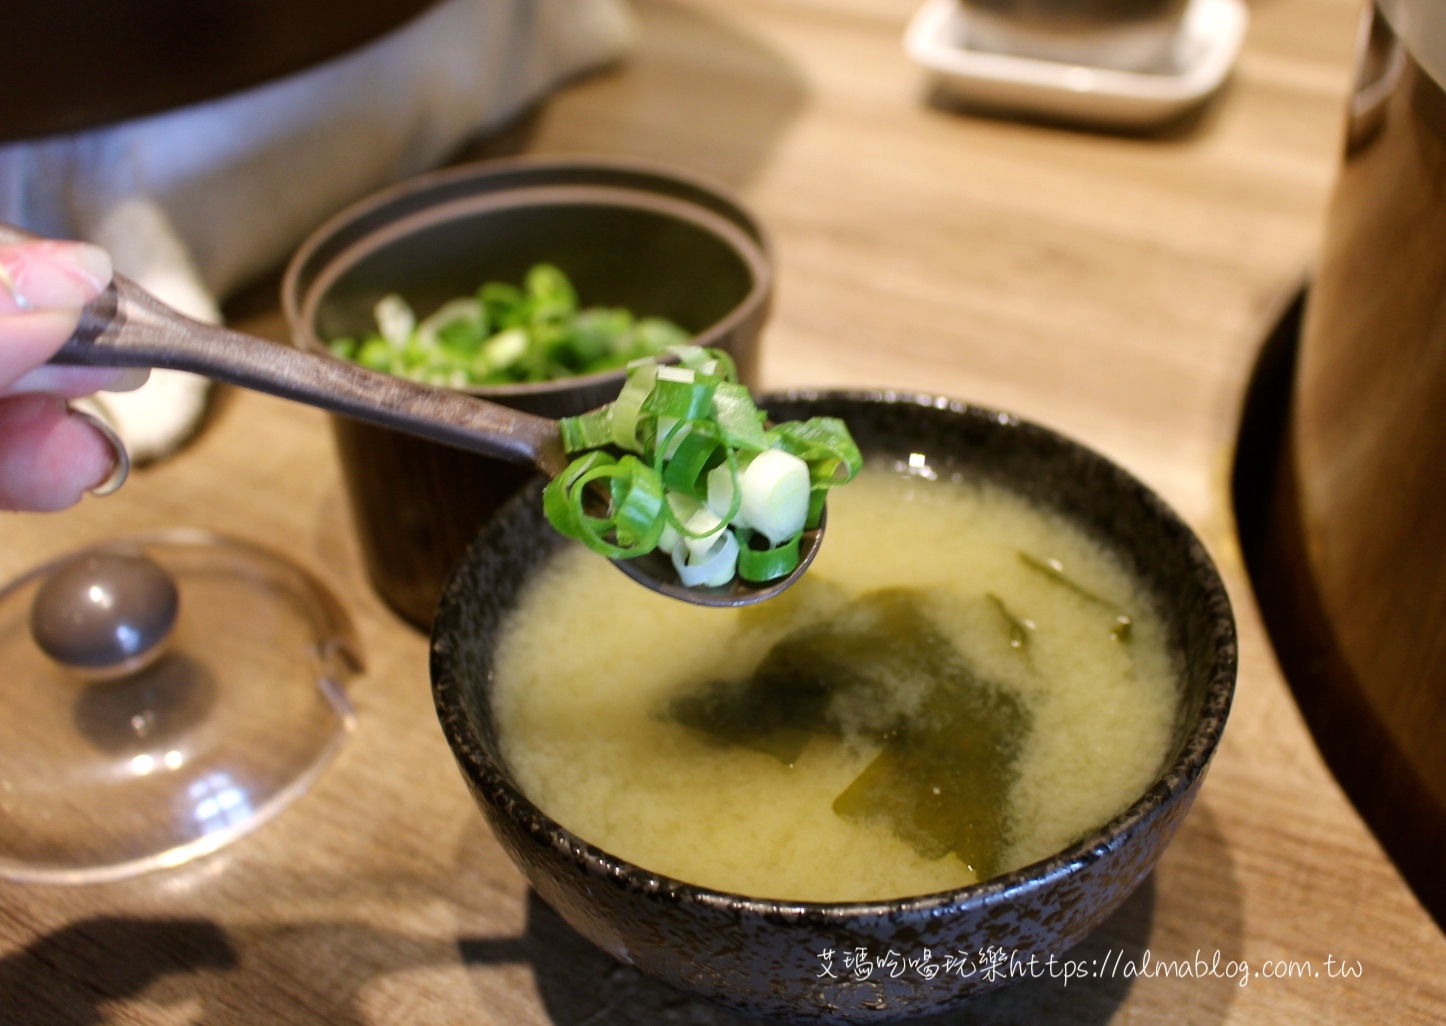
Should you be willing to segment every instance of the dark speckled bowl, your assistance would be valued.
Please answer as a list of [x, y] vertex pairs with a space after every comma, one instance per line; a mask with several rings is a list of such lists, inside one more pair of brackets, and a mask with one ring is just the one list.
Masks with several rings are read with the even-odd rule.
[[[797, 392], [770, 397], [763, 404], [775, 421], [826, 415], [844, 418], [866, 454], [906, 459], [910, 452], [926, 453], [930, 467], [992, 479], [1073, 520], [1121, 555], [1155, 596], [1184, 669], [1171, 753], [1156, 783], [1120, 816], [1054, 857], [960, 890], [905, 899], [855, 904], [791, 903], [718, 892], [658, 876], [589, 845], [546, 816], [518, 789], [499, 753], [489, 700], [496, 634], [528, 578], [564, 541], [546, 525], [538, 504], [539, 482], [513, 500], [473, 545], [446, 587], [432, 638], [432, 676], [440, 720], [470, 789], [500, 840], [541, 897], [585, 937], [644, 972], [745, 1014], [795, 1022], [880, 1022], [940, 1011], [1002, 982], [979, 953], [994, 948], [1023, 959], [1063, 954], [1119, 907], [1151, 870], [1188, 811], [1225, 725], [1236, 675], [1236, 640], [1229, 600], [1200, 541], [1154, 493], [1105, 458], [1052, 432], [1005, 414], [933, 397], [888, 393]], [[843, 953], [859, 949], [873, 960], [894, 952], [900, 964], [875, 965], [866, 980], [845, 969]], [[823, 974], [823, 951], [832, 951], [834, 978]], [[944, 962], [969, 952], [969, 964]], [[908, 966], [929, 951], [930, 963]]]

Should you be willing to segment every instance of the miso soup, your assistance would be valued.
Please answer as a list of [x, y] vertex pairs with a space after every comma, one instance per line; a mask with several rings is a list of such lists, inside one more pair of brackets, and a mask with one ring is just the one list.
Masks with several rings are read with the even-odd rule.
[[528, 586], [499, 643], [493, 701], [502, 751], [520, 786], [547, 814], [584, 839], [641, 867], [695, 884], [757, 897], [817, 901], [875, 900], [949, 890], [1047, 857], [1112, 818], [1147, 790], [1166, 757], [1177, 700], [1177, 669], [1152, 602], [1112, 555], [1076, 528], [998, 486], [965, 480], [938, 480], [880, 464], [830, 496], [826, 544], [804, 579], [777, 599], [741, 610], [707, 609], [651, 594], [581, 547], [563, 549]]

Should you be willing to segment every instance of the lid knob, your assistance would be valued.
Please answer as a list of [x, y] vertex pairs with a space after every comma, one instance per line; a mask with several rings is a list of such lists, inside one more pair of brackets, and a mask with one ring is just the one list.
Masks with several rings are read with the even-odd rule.
[[92, 679], [108, 679], [131, 674], [153, 663], [163, 652], [178, 616], [179, 594], [170, 574], [147, 556], [112, 553], [90, 553], [65, 564], [49, 576], [36, 594], [31, 611], [31, 631], [37, 646], [53, 660]]

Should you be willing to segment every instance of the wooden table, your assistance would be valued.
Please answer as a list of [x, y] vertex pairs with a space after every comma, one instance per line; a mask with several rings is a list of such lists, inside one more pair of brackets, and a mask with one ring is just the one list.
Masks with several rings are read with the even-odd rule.
[[[531, 151], [645, 156], [711, 175], [739, 189], [775, 233], [780, 274], [776, 312], [764, 339], [766, 384], [888, 385], [939, 392], [1008, 408], [1079, 437], [1132, 469], [1174, 503], [1208, 543], [1232, 590], [1243, 644], [1240, 686], [1229, 729], [1196, 808], [1152, 879], [1084, 949], [1091, 955], [1245, 958], [1257, 973], [1275, 960], [1310, 960], [1317, 976], [1235, 980], [1162, 978], [1020, 985], [987, 998], [944, 1022], [1394, 1023], [1446, 1021], [1446, 940], [1413, 899], [1322, 765], [1272, 658], [1235, 545], [1227, 481], [1236, 419], [1256, 348], [1275, 308], [1311, 263], [1339, 150], [1358, 0], [1271, 0], [1257, 4], [1240, 68], [1223, 96], [1199, 116], [1154, 139], [1108, 136], [960, 114], [935, 107], [899, 41], [915, 0], [640, 0], [641, 52], [628, 68], [575, 85], [513, 137]], [[353, 686], [361, 727], [312, 793], [258, 833], [190, 866], [128, 882], [79, 889], [0, 886], [0, 1023], [479, 1024], [582, 1026], [736, 1021], [617, 966], [579, 940], [529, 894], [469, 800], [433, 718], [423, 639], [382, 607], [362, 578], [323, 415], [272, 399], [225, 394], [203, 435], [181, 456], [139, 475], [120, 495], [56, 516], [3, 516], [0, 569], [5, 575], [88, 541], [164, 526], [198, 525], [272, 543], [332, 581], [359, 623], [369, 667]], [[284, 330], [270, 300], [243, 316], [246, 327], [280, 338]], [[1325, 958], [1360, 966], [1360, 978], [1328, 978]]]

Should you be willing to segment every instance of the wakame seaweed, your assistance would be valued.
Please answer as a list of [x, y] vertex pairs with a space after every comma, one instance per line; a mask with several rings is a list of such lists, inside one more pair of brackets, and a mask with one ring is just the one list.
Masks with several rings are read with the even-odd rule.
[[792, 767], [814, 734], [866, 739], [883, 745], [866, 769], [834, 800], [833, 810], [843, 818], [882, 821], [922, 856], [933, 860], [953, 851], [981, 880], [997, 872], [1008, 838], [1008, 798], [1022, 744], [1030, 725], [1029, 713], [1013, 693], [978, 674], [926, 616], [923, 593], [910, 589], [885, 589], [858, 597], [824, 621], [799, 628], [776, 642], [747, 680], [710, 682], [675, 699], [668, 709], [669, 717], [722, 743], [762, 752]]
[[1106, 611], [1111, 616], [1111, 636], [1117, 641], [1124, 643], [1131, 641], [1133, 625], [1132, 617], [1118, 606], [1081, 585], [1066, 574], [1060, 561], [1056, 559], [1044, 560], [1022, 550], [1017, 552], [1018, 559], [1027, 567], [1051, 581], [1064, 587], [1086, 601]]

